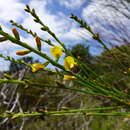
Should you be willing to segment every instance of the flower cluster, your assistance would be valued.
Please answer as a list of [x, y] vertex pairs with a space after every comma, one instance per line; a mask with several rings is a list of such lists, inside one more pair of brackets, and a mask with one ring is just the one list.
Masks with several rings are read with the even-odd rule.
[[[58, 46], [54, 45], [52, 46], [54, 47], [50, 48], [50, 51], [51, 55], [56, 59], [53, 61], [58, 62], [59, 58], [63, 55], [63, 50], [62, 46]], [[77, 64], [72, 56], [67, 56], [66, 58], [65, 56], [64, 63], [64, 67], [66, 71], [72, 71], [72, 70]], [[32, 72], [36, 72], [37, 71], [45, 68], [49, 63], [48, 61], [42, 64], [38, 63], [35, 63], [30, 65], [32, 70]], [[36, 47], [38, 51], [41, 51], [42, 44], [41, 43], [41, 38], [37, 36], [35, 38]], [[28, 54], [32, 52], [29, 50], [19, 50], [21, 51], [16, 51], [16, 55], [23, 56]], [[20, 40], [20, 36], [18, 31], [17, 31], [15, 27], [14, 29], [13, 27], [12, 32], [14, 36], [17, 40]], [[74, 76], [68, 75], [64, 75], [64, 80], [72, 80], [77, 78]]]

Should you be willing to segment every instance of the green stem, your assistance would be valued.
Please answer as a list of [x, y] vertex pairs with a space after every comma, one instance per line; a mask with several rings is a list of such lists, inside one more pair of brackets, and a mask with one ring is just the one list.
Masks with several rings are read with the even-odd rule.
[[11, 79], [0, 79], [0, 84], [3, 83], [10, 83], [24, 85], [29, 85], [33, 87], [33, 86], [37, 86], [34, 88], [39, 88], [37, 87], [42, 88], [44, 87], [49, 88], [54, 88], [61, 89], [65, 89], [77, 92], [85, 93], [86, 94], [97, 95], [99, 94], [95, 93], [83, 90], [75, 88], [72, 88], [64, 86], [58, 86], [49, 84], [45, 84], [37, 83], [30, 81], [25, 81], [27, 80], [23, 81]]
[[48, 111], [50, 112], [46, 111], [46, 113], [43, 109], [43, 112], [39, 112], [25, 113], [15, 113], [7, 112], [0, 115], [0, 118], [8, 118], [6, 117], [14, 119], [17, 118], [27, 117], [44, 116], [42, 117], [47, 116], [60, 116], [65, 115], [63, 116], [68, 115], [79, 115], [94, 116], [128, 116], [130, 113], [121, 112], [109, 113], [91, 113], [93, 112], [85, 113], [88, 111], [93, 111], [108, 110], [112, 110], [122, 108], [121, 106], [117, 106], [113, 107], [109, 107], [91, 108], [78, 109], [74, 109], [57, 111]]

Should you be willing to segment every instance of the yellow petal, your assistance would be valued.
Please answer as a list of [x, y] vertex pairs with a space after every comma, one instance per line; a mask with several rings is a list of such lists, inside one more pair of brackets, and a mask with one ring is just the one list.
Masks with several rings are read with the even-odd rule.
[[64, 80], [73, 80], [77, 78], [74, 76], [68, 75], [64, 75]]
[[76, 64], [77, 66], [77, 63], [75, 62], [73, 57], [69, 56], [67, 56], [64, 60], [64, 66], [66, 70], [70, 70], [75, 67]]
[[48, 62], [43, 63], [45, 64], [36, 63], [31, 65], [32, 69], [32, 72], [35, 72], [41, 69], [43, 69], [50, 63]]
[[55, 47], [51, 48], [50, 53], [51, 51], [52, 56], [57, 57], [63, 56], [62, 55], [63, 51], [62, 53], [62, 47], [60, 46], [53, 46]]

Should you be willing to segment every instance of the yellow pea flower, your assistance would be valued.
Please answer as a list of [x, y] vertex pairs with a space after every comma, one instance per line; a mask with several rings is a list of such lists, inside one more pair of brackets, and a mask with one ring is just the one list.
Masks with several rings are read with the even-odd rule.
[[16, 51], [16, 55], [18, 55], [22, 56], [27, 54], [31, 52], [30, 50], [19, 50], [21, 51]]
[[68, 75], [64, 75], [64, 80], [73, 80], [77, 78], [74, 76]]
[[75, 67], [76, 64], [77, 66], [77, 63], [75, 62], [73, 57], [69, 56], [67, 56], [64, 60], [64, 66], [66, 70], [70, 70]]
[[50, 62], [46, 62], [42, 64], [38, 63], [35, 63], [31, 65], [32, 71], [33, 72], [35, 72], [41, 69], [44, 69], [49, 63]]
[[62, 53], [62, 47], [60, 46], [54, 46], [53, 49], [52, 47], [50, 51], [53, 57], [54, 56], [56, 58], [62, 56], [63, 51]]

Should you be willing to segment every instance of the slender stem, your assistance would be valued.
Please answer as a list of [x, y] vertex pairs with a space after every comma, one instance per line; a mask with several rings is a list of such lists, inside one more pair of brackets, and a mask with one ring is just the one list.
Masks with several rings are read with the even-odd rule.
[[[72, 109], [57, 111], [48, 111], [42, 110], [42, 112], [38, 112], [26, 113], [19, 113], [7, 112], [3, 114], [0, 115], [0, 118], [8, 118], [6, 117], [14, 119], [17, 118], [27, 117], [44, 116], [42, 117], [47, 116], [60, 116], [65, 115], [63, 116], [68, 115], [79, 115], [94, 116], [126, 116], [130, 115], [130, 113], [122, 112], [105, 113], [94, 113], [90, 111], [94, 111], [107, 110], [112, 110], [122, 108], [121, 106], [117, 106], [113, 107], [106, 107], [92, 108], [76, 109]], [[91, 112], [87, 113], [85, 112], [89, 111]]]
[[57, 85], [47, 84], [43, 84], [30, 81], [26, 80], [22, 80], [21, 82], [21, 80], [7, 79], [0, 79], [0, 84], [3, 83], [10, 83], [24, 85], [30, 85], [31, 87], [36, 86], [35, 88], [45, 88], [43, 87], [50, 88], [65, 89], [77, 92], [88, 94], [94, 95], [98, 95], [99, 94], [95, 93], [88, 91], [75, 88], [71, 88], [64, 85], [58, 86], [60, 85], [55, 86]]

